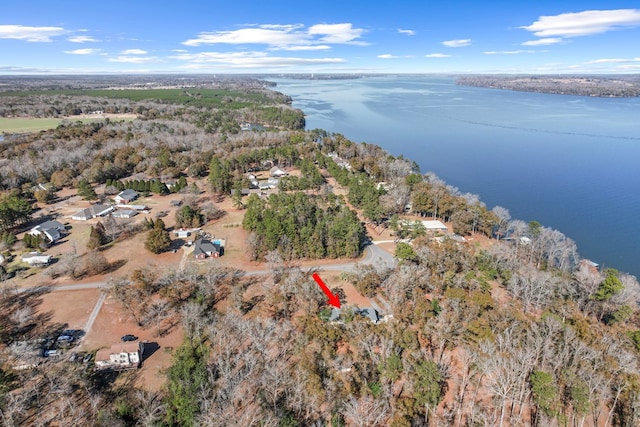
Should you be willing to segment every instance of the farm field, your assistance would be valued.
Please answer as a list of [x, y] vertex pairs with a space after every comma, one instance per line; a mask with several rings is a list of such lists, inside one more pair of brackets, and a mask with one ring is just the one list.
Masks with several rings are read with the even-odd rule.
[[[37, 132], [44, 130], [53, 129], [60, 125], [64, 120], [72, 122], [79, 121], [86, 123], [103, 120], [107, 117], [92, 117], [78, 116], [80, 117], [56, 118], [10, 118], [0, 117], [0, 133], [14, 133]], [[120, 117], [125, 115], [113, 115], [116, 119], [133, 120], [136, 115], [126, 115], [128, 117]]]

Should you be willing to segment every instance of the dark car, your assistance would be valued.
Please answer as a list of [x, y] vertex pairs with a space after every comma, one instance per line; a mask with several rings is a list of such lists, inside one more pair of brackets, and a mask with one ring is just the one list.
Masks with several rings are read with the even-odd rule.
[[136, 341], [139, 338], [135, 336], [130, 334], [128, 334], [123, 336], [122, 335], [121, 340], [124, 342]]

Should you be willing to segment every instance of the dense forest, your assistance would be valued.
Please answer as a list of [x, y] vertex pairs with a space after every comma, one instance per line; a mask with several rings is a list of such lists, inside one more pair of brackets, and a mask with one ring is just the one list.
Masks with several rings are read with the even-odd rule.
[[[46, 94], [46, 90], [102, 90], [135, 82], [132, 77], [121, 81], [41, 81], [13, 82], [10, 89], [35, 91], [27, 95], [0, 95], [1, 115], [60, 115], [50, 108], [131, 110], [138, 117], [131, 121], [106, 120], [88, 124], [71, 121], [49, 131], [5, 136], [0, 145], [0, 222], [5, 250], [16, 243], [9, 237], [30, 219], [37, 192], [104, 184], [115, 189], [152, 187], [153, 179], [206, 178], [209, 194], [225, 198], [246, 185], [246, 172], [275, 165], [300, 169], [300, 176], [282, 180], [279, 194], [241, 199], [236, 209], [244, 209], [243, 228], [249, 233], [246, 257], [265, 261], [269, 271], [259, 276], [217, 264], [181, 269], [141, 268], [128, 277], [113, 276], [105, 289], [142, 328], [182, 328], [185, 340], [173, 353], [162, 390], [151, 392], [135, 385], [136, 372], [97, 372], [60, 359], [22, 370], [12, 368], [19, 343], [61, 328], [36, 310], [45, 288], [19, 289], [17, 278], [0, 282], [2, 365], [0, 369], [0, 415], [3, 425], [196, 426], [631, 426], [640, 423], [640, 289], [636, 278], [610, 268], [600, 272], [580, 259], [575, 243], [558, 231], [537, 223], [512, 219], [506, 207], [487, 208], [477, 195], [462, 192], [403, 157], [393, 157], [375, 145], [352, 142], [342, 135], [318, 130], [304, 131], [304, 116], [278, 94], [265, 95], [260, 102], [235, 94], [229, 103], [203, 105], [173, 100], [104, 97], [100, 94]], [[392, 316], [375, 324], [346, 306], [339, 322], [328, 321], [330, 309], [309, 272], [298, 265], [299, 259], [357, 257], [367, 242], [366, 233], [381, 229], [391, 230], [399, 238], [396, 268], [358, 264], [340, 277], [364, 295], [387, 300]], [[436, 236], [401, 218], [436, 219], [450, 223], [456, 235], [474, 239], [466, 243]], [[200, 224], [218, 217], [212, 206], [194, 204], [179, 209], [181, 224]], [[242, 91], [243, 83], [221, 81], [193, 84], [195, 89]], [[150, 233], [166, 236], [163, 222], [149, 224]], [[239, 130], [244, 122], [262, 124], [265, 131]], [[246, 83], [249, 94], [261, 83]], [[58, 267], [70, 267], [70, 259], [60, 261]], [[132, 180], [135, 173], [148, 178]], [[340, 296], [340, 283], [332, 289]], [[105, 234], [115, 226], [106, 223]]]

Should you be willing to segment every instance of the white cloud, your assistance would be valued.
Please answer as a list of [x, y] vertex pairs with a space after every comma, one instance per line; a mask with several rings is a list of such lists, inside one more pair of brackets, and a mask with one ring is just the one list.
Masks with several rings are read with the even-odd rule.
[[[364, 43], [358, 40], [366, 31], [362, 29], [354, 28], [350, 22], [340, 24], [322, 24], [314, 25], [305, 30], [304, 26], [299, 24], [291, 25], [277, 25], [269, 24], [244, 28], [232, 31], [208, 32], [201, 33], [195, 38], [184, 41], [182, 44], [188, 46], [197, 46], [211, 44], [261, 44], [268, 45], [271, 49], [294, 50], [305, 50], [301, 47], [313, 46], [318, 50], [327, 49], [329, 44], [354, 44], [363, 45]], [[306, 50], [314, 50], [310, 48]]]
[[144, 55], [148, 53], [147, 51], [140, 49], [129, 49], [121, 51], [121, 55]]
[[53, 37], [62, 35], [67, 33], [67, 30], [61, 27], [36, 27], [17, 25], [0, 25], [0, 39], [15, 39], [30, 42], [51, 42]]
[[352, 23], [343, 23], [339, 24], [319, 24], [311, 26], [308, 30], [309, 35], [319, 35], [324, 36], [318, 40], [323, 43], [342, 44], [361, 44], [363, 43], [355, 40], [359, 38], [367, 31], [363, 29], [353, 28]]
[[308, 36], [304, 33], [297, 31], [300, 27], [299, 25], [292, 25], [287, 27], [274, 29], [269, 26], [264, 26], [257, 28], [245, 28], [233, 31], [225, 31], [210, 33], [200, 33], [197, 38], [184, 41], [182, 44], [189, 46], [199, 46], [205, 44], [264, 44], [274, 46], [284, 46], [298, 44], [308, 42]]
[[530, 53], [535, 53], [548, 52], [545, 50], [513, 50], [509, 51], [487, 51], [483, 52], [484, 54], [489, 55], [511, 55], [527, 53], [532, 54]]
[[78, 43], [94, 42], [98, 42], [100, 41], [90, 36], [85, 36], [79, 35], [81, 36], [72, 36], [67, 39], [69, 42]]
[[332, 48], [328, 45], [315, 45], [311, 46], [295, 46], [285, 47], [280, 50], [295, 51], [311, 51], [324, 50], [328, 50]]
[[417, 33], [413, 30], [407, 29], [398, 29], [397, 31], [402, 34], [409, 35], [407, 36], [412, 36], [416, 34]]
[[526, 41], [521, 44], [524, 46], [531, 46], [550, 45], [560, 43], [564, 40], [561, 38], [542, 38], [537, 40]]
[[451, 48], [469, 46], [473, 40], [469, 39], [456, 39], [458, 40], [453, 40], [443, 41], [442, 44], [443, 45], [447, 47], [453, 47]]
[[69, 51], [64, 51], [64, 53], [76, 55], [95, 55], [100, 53], [102, 49], [83, 48], [85, 49], [77, 49]]
[[617, 29], [640, 26], [640, 9], [619, 9], [615, 10], [590, 10], [574, 13], [567, 13], [551, 16], [540, 16], [537, 21], [527, 26], [522, 26], [521, 28], [531, 32], [538, 37], [572, 37], [583, 36], [602, 33]]
[[433, 53], [429, 54], [423, 56], [426, 58], [445, 58], [450, 57], [452, 56], [448, 54], [438, 53]]
[[638, 58], [605, 58], [588, 61], [587, 64], [613, 63], [625, 63], [636, 62], [640, 62], [640, 57]]
[[122, 55], [116, 57], [108, 58], [108, 62], [126, 63], [139, 64], [150, 63], [154, 63], [163, 62], [159, 58], [155, 57], [132, 56]]
[[247, 51], [242, 52], [211, 52], [185, 53], [172, 56], [168, 58], [188, 62], [186, 68], [195, 69], [206, 68], [204, 64], [222, 64], [234, 68], [284, 67], [306, 65], [331, 64], [347, 62], [342, 58], [307, 58], [287, 57], [269, 56], [267, 52]]
[[411, 55], [407, 55], [401, 56], [389, 54], [380, 54], [382, 55], [378, 55], [377, 58], [384, 59], [389, 59], [408, 58], [412, 58], [415, 56]]

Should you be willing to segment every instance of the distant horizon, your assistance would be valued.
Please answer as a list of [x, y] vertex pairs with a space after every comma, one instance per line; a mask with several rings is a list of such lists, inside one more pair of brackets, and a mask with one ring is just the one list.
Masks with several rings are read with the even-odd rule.
[[589, 0], [554, 2], [524, 1], [519, 2], [458, 0], [443, 2], [402, 0], [393, 4], [334, 0], [301, 5], [285, 0], [270, 2], [207, 2], [158, 0], [152, 3], [112, 0], [108, 5], [87, 3], [81, 5], [72, 0], [5, 3], [0, 21], [0, 75], [165, 74], [329, 73], [406, 74], [632, 74], [640, 72], [640, 52], [636, 46], [640, 36], [640, 10], [637, 1], [621, 0], [599, 1]]
[[532, 76], [595, 76], [612, 77], [616, 76], [627, 77], [640, 76], [640, 72], [626, 73], [611, 73], [567, 72], [547, 73], [505, 72], [416, 72], [356, 72], [352, 73], [342, 72], [287, 72], [283, 73], [271, 72], [241, 73], [207, 73], [203, 72], [197, 73], [165, 72], [160, 71], [143, 73], [121, 72], [113, 71], [115, 72], [77, 73], [70, 73], [42, 74], [34, 73], [12, 74], [6, 74], [0, 73], [0, 78], [41, 77], [94, 77], [107, 76], [138, 77], [161, 76], [188, 76], [195, 77], [199, 76], [214, 77], [220, 76], [241, 77], [267, 76], [271, 77], [290, 76], [352, 76], [357, 77], [380, 76], [393, 76], [398, 75], [409, 76], [413, 75], [418, 76], [446, 76], [469, 75], [479, 75]]

